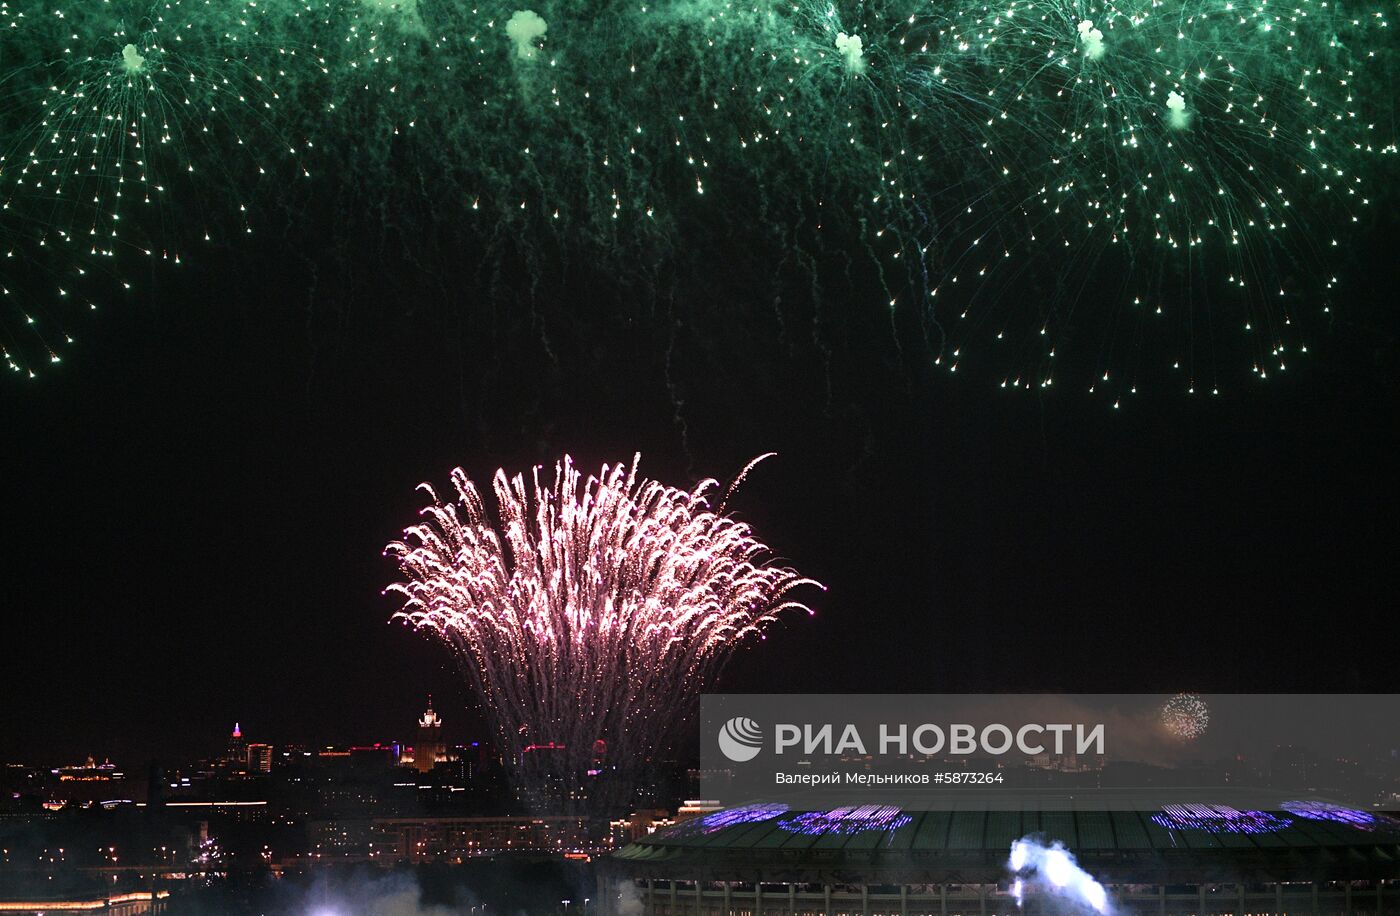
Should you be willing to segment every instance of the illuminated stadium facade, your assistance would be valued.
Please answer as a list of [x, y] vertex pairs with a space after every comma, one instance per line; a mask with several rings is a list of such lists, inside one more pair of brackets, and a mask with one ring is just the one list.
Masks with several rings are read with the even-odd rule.
[[887, 805], [800, 812], [779, 804], [756, 804], [722, 810], [651, 835], [626, 846], [604, 864], [599, 897], [614, 907], [653, 916], [804, 916], [808, 914], [858, 914], [862, 916], [994, 916], [1027, 912], [1093, 912], [1095, 908], [1056, 894], [1054, 886], [1023, 888], [1007, 869], [1011, 845], [1025, 836], [1063, 845], [1108, 892], [1108, 912], [1139, 914], [1400, 914], [1400, 819], [1313, 800], [1284, 800], [1269, 811], [1241, 810], [1222, 805], [1178, 804], [1150, 811], [903, 811]]

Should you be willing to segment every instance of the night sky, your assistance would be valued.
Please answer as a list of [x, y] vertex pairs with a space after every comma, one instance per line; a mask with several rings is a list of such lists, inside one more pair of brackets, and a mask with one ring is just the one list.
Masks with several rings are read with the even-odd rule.
[[794, 617], [734, 658], [720, 686], [737, 691], [1400, 691], [1397, 646], [1396, 342], [1394, 233], [1383, 225], [1361, 240], [1335, 323], [1314, 326], [1312, 351], [1281, 381], [1251, 383], [1244, 354], [1223, 349], [1217, 361], [1228, 392], [1214, 401], [1152, 384], [1118, 411], [1080, 389], [1009, 393], [984, 376], [936, 373], [864, 275], [824, 284], [819, 304], [807, 300], [801, 280], [762, 281], [761, 254], [695, 255], [688, 274], [648, 285], [613, 280], [584, 263], [551, 264], [533, 286], [523, 260], [507, 251], [484, 271], [466, 241], [365, 230], [376, 215], [332, 233], [332, 205], [273, 219], [271, 230], [233, 246], [194, 249], [185, 266], [140, 277], [136, 290], [84, 324], [63, 366], [35, 381], [7, 380], [1, 393], [5, 628], [0, 651], [0, 759], [48, 764], [90, 753], [129, 765], [215, 751], [236, 719], [251, 740], [333, 742], [407, 739], [430, 691], [455, 738], [481, 737], [447, 650], [388, 621], [396, 604], [380, 592], [396, 573], [380, 551], [415, 515], [420, 480], [443, 483], [458, 464], [482, 482], [500, 465], [522, 469], [569, 452], [586, 468], [641, 452], [647, 474], [681, 486], [708, 475], [727, 481], [752, 456], [773, 450], [732, 504], [785, 559], [828, 585], [815, 618]]

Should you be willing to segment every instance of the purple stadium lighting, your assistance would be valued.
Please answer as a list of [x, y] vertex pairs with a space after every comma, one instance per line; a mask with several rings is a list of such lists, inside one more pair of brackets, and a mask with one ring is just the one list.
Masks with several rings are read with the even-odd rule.
[[1383, 814], [1376, 814], [1327, 802], [1311, 800], [1286, 801], [1280, 806], [1290, 813], [1309, 820], [1328, 821], [1343, 824], [1368, 832], [1379, 829], [1392, 831], [1400, 829], [1400, 822]]
[[807, 812], [779, 822], [779, 827], [790, 832], [814, 836], [826, 834], [850, 835], [873, 830], [888, 831], [898, 829], [911, 823], [912, 819], [893, 806], [883, 805], [866, 805], [855, 807], [842, 807], [820, 812]]
[[675, 837], [706, 835], [731, 827], [771, 820], [788, 812], [790, 806], [780, 803], [758, 803], [719, 811], [689, 820], [670, 828], [667, 835]]
[[1291, 819], [1259, 811], [1241, 811], [1228, 806], [1200, 804], [1166, 805], [1160, 812], [1150, 817], [1154, 823], [1169, 830], [1197, 830], [1212, 833], [1229, 833], [1258, 834], [1274, 832], [1285, 828], [1291, 824]]

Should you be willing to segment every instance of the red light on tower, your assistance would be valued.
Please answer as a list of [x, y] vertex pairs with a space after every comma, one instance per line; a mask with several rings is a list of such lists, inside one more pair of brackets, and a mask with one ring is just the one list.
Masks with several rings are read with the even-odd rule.
[[247, 746], [239, 723], [235, 723], [229, 739], [224, 760], [225, 767], [235, 770], [246, 770], [247, 764]]

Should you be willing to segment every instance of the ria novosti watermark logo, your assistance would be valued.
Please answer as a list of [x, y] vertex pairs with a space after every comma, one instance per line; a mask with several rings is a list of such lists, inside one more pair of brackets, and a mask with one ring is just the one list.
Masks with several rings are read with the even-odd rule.
[[[1332, 802], [1371, 807], [1395, 803], [1400, 768], [1400, 695], [1324, 695], [1054, 694], [965, 695], [762, 695], [703, 695], [701, 705], [700, 775], [702, 797], [729, 801], [782, 801], [794, 807], [887, 804], [920, 810], [952, 809], [975, 801], [985, 810], [1021, 810], [1027, 795], [1072, 799], [1074, 805], [1112, 810], [1147, 810], [1169, 804], [1229, 805], [1245, 812], [1297, 800], [1300, 787]], [[1342, 757], [1363, 762], [1361, 767], [1319, 770], [1316, 761]]]
[[[881, 723], [877, 725], [878, 739], [869, 745], [858, 724], [779, 723], [775, 726], [772, 752], [779, 756], [794, 753], [804, 755], [936, 755], [942, 752], [963, 756], [978, 754], [997, 756], [1013, 753], [1030, 756], [1048, 753], [1104, 754], [1104, 726], [1101, 722], [1087, 727], [1082, 723], [1026, 724], [1015, 728], [998, 722], [980, 727], [960, 722], [946, 727], [931, 723]], [[751, 717], [735, 716], [728, 719], [718, 731], [718, 748], [728, 760], [741, 764], [753, 760], [763, 749], [764, 730]]]
[[747, 717], [737, 716], [728, 720], [719, 731], [718, 744], [721, 751], [729, 760], [738, 763], [748, 762], [758, 755], [762, 749], [763, 729], [753, 720]]

